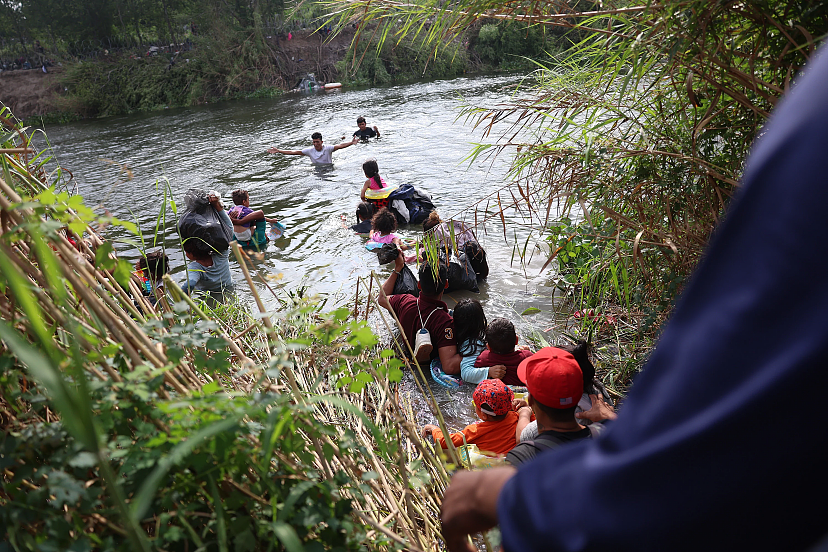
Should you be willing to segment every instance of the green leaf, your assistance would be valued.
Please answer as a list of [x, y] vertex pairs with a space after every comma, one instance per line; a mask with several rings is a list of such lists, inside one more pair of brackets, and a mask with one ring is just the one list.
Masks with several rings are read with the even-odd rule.
[[304, 552], [304, 548], [295, 531], [291, 526], [285, 523], [277, 521], [272, 524], [272, 529], [277, 538], [284, 546], [288, 552]]
[[54, 507], [59, 509], [65, 504], [71, 506], [75, 505], [79, 501], [85, 490], [83, 483], [79, 481], [62, 471], [57, 470], [53, 470], [47, 473], [47, 481], [50, 493], [56, 497], [51, 503]]
[[114, 252], [113, 245], [109, 242], [105, 240], [97, 249], [95, 253], [95, 265], [100, 268], [106, 270], [111, 270], [115, 268], [116, 264], [116, 259], [111, 256]]
[[85, 469], [87, 468], [91, 468], [97, 465], [98, 461], [96, 455], [90, 452], [85, 451], [80, 453], [68, 461], [68, 464], [73, 467]]
[[529, 307], [522, 312], [521, 315], [527, 315], [540, 313], [541, 311], [540, 309], [533, 307]]
[[127, 261], [123, 259], [119, 259], [115, 268], [112, 274], [115, 280], [124, 288], [128, 288], [133, 266]]

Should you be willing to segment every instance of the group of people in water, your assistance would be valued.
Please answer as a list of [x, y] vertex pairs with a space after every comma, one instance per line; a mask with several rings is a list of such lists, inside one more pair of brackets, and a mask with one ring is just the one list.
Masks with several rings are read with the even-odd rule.
[[[573, 440], [590, 438], [600, 432], [601, 422], [615, 416], [594, 384], [595, 369], [587, 357], [586, 344], [542, 349], [536, 353], [520, 345], [514, 324], [504, 317], [488, 321], [479, 300], [462, 298], [451, 312], [442, 298], [444, 293], [456, 289], [477, 289], [477, 283], [489, 276], [487, 258], [472, 229], [460, 221], [442, 221], [436, 211], [411, 216], [421, 204], [390, 204], [387, 184], [374, 157], [361, 165], [365, 176], [356, 213], [358, 222], [350, 228], [369, 237], [365, 247], [378, 251], [381, 262], [394, 262], [394, 268], [383, 285], [379, 305], [395, 313], [414, 359], [426, 365], [436, 382], [451, 388], [465, 383], [477, 386], [472, 397], [479, 421], [448, 437], [455, 445], [476, 444], [482, 451], [505, 456], [508, 462], [516, 465], [543, 450]], [[236, 240], [245, 248], [263, 249], [267, 242], [267, 224], [276, 225], [278, 221], [251, 207], [249, 192], [240, 189], [232, 192], [233, 207], [226, 211], [217, 192], [187, 208], [202, 212], [189, 223], [179, 225], [188, 262], [184, 289], [223, 292], [234, 287], [229, 265], [229, 241]], [[313, 163], [330, 162], [332, 153], [364, 139], [381, 136], [377, 127], [369, 128], [361, 116], [352, 141], [326, 147], [319, 132], [312, 134], [312, 146], [301, 150], [268, 149], [270, 153], [308, 156]], [[157, 251], [141, 258], [135, 266], [145, 283], [146, 294], [153, 296], [170, 264], [166, 256]], [[412, 247], [395, 233], [399, 222], [412, 220], [420, 216], [425, 240], [432, 240], [440, 254], [428, 256], [422, 246], [420, 257], [409, 253]], [[422, 433], [446, 448], [446, 437], [435, 425], [425, 425]], [[419, 279], [415, 279], [406, 263], [419, 262]], [[528, 390], [527, 399], [515, 400], [515, 387]], [[424, 204], [431, 205], [429, 196], [417, 192], [414, 196], [427, 198]], [[406, 210], [408, 220], [399, 213]]]

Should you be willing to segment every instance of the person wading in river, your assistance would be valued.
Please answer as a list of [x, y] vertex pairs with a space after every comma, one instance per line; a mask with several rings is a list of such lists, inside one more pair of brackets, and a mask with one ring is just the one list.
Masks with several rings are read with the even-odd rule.
[[[382, 287], [384, 294], [380, 296], [379, 305], [395, 313], [399, 319], [408, 342], [415, 351], [415, 355], [420, 362], [439, 358], [444, 372], [451, 375], [460, 374], [460, 363], [463, 357], [458, 353], [454, 335], [453, 321], [448, 312], [447, 306], [442, 300], [442, 295], [448, 284], [447, 268], [441, 265], [436, 273], [427, 261], [420, 266], [418, 287], [420, 292], [419, 298], [408, 294], [392, 295], [396, 280], [405, 265], [404, 255], [400, 252], [395, 261], [395, 268]], [[417, 335], [424, 327], [429, 333], [431, 345], [423, 346], [418, 349], [415, 344]]]
[[313, 146], [299, 150], [284, 150], [276, 148], [271, 148], [267, 150], [268, 153], [288, 155], [303, 155], [309, 157], [313, 164], [332, 164], [332, 153], [337, 150], [348, 147], [358, 142], [360, 138], [354, 137], [351, 142], [346, 142], [331, 146], [324, 146], [321, 133], [316, 132], [311, 135]]

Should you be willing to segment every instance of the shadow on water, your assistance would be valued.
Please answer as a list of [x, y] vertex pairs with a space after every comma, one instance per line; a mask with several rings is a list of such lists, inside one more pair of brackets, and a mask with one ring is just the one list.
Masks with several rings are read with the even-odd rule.
[[[455, 217], [474, 222], [474, 215], [462, 212], [504, 185], [509, 159], [465, 161], [474, 143], [492, 142], [456, 120], [463, 98], [471, 104], [492, 106], [507, 101], [519, 77], [497, 76], [466, 78], [308, 95], [290, 94], [279, 98], [234, 102], [82, 122], [45, 129], [58, 160], [76, 175], [78, 190], [90, 205], [139, 224], [150, 246], [163, 197], [160, 181], [168, 179], [174, 198], [180, 203], [187, 188], [217, 189], [229, 204], [232, 190], [248, 189], [252, 207], [282, 220], [289, 236], [268, 244], [263, 260], [254, 261], [254, 274], [262, 275], [272, 288], [307, 286], [311, 292], [326, 295], [328, 308], [352, 301], [356, 280], [376, 271], [383, 280], [391, 268], [378, 266], [376, 255], [363, 248], [365, 239], [349, 231], [365, 177], [360, 166], [367, 157], [376, 157], [382, 177], [390, 184], [409, 183], [429, 193], [443, 218]], [[478, 239], [488, 252], [491, 273], [480, 294], [456, 293], [444, 298], [451, 309], [461, 297], [476, 297], [482, 302], [488, 319], [503, 316], [513, 320], [521, 336], [548, 328], [554, 320], [554, 290], [549, 273], [539, 274], [545, 256], [539, 249], [525, 268], [516, 261], [515, 244], [522, 248], [529, 232], [520, 224], [510, 225], [506, 237], [499, 222], [477, 228]], [[310, 146], [310, 134], [320, 130], [327, 145], [349, 141], [360, 115], [379, 127], [383, 138], [334, 151], [333, 165], [312, 166], [305, 157], [267, 154], [270, 147], [295, 150]], [[467, 385], [451, 395], [435, 384], [435, 394], [455, 429], [474, 418], [469, 399], [474, 386]], [[169, 210], [158, 241], [168, 249], [175, 278], [183, 278], [184, 259], [178, 246], [173, 213]], [[121, 228], [110, 228], [107, 235], [127, 259], [138, 259], [138, 251]], [[241, 271], [235, 261], [230, 262], [240, 297], [249, 300]], [[416, 238], [422, 231], [418, 225], [398, 229], [403, 238]], [[422, 422], [432, 421], [419, 395], [415, 409]], [[518, 315], [530, 306], [542, 310], [528, 320]], [[368, 320], [379, 334], [386, 330], [374, 314]], [[263, 297], [271, 297], [264, 284], [253, 277]], [[414, 389], [407, 374], [404, 389]], [[547, 331], [546, 340], [558, 341]]]

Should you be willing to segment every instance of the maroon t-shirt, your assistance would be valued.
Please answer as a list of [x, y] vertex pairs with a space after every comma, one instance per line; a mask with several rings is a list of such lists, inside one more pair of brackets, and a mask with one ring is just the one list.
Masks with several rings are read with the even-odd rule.
[[443, 302], [422, 294], [417, 298], [408, 294], [391, 295], [388, 301], [398, 317], [412, 348], [414, 347], [416, 333], [423, 327], [420, 319], [422, 315], [422, 321], [427, 321], [425, 328], [429, 331], [433, 348], [430, 359], [438, 358], [438, 348], [449, 346], [456, 346], [453, 331], [453, 320], [448, 313], [447, 305]]
[[505, 384], [521, 386], [526, 385], [517, 377], [517, 368], [521, 361], [532, 356], [534, 353], [527, 350], [516, 350], [511, 353], [505, 355], [494, 353], [486, 348], [478, 357], [474, 365], [476, 367], [490, 367], [502, 364], [506, 366], [506, 372], [502, 380]]

